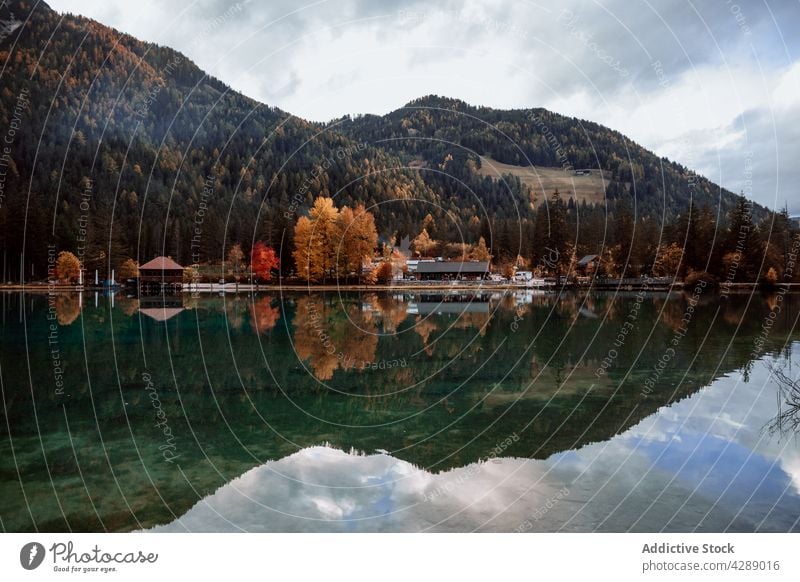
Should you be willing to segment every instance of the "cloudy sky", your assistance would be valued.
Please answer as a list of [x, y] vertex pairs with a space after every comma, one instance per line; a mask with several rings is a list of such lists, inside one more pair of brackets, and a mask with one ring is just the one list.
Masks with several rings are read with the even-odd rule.
[[524, 0], [462, 1], [320, 0], [309, 3], [285, 0], [226, 2], [218, 0], [136, 0], [49, 0], [53, 9], [85, 15], [142, 39], [174, 47], [192, 58], [200, 67], [245, 94], [308, 119], [326, 120], [348, 113], [386, 113], [421, 95], [438, 94], [498, 108], [544, 107], [560, 113], [596, 121], [620, 131], [662, 156], [678, 161], [735, 191], [741, 191], [771, 208], [787, 206], [793, 214], [800, 214], [800, 8], [798, 0], [739, 1], [729, 0], [624, 0], [537, 2]]

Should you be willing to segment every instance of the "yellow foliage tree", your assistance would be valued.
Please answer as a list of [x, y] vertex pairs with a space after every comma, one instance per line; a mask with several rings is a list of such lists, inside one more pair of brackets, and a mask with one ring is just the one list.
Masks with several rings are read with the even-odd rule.
[[484, 237], [480, 237], [478, 244], [473, 248], [470, 254], [470, 258], [474, 260], [483, 261], [490, 261], [492, 257], [486, 245]]
[[233, 269], [234, 275], [238, 275], [244, 260], [244, 253], [240, 244], [236, 243], [229, 250], [227, 259]]
[[339, 212], [337, 224], [338, 243], [337, 254], [338, 275], [345, 277], [354, 273], [360, 278], [362, 265], [365, 261], [371, 261], [373, 257], [378, 238], [374, 216], [360, 204], [353, 210], [346, 206]]
[[663, 245], [659, 248], [656, 260], [653, 266], [653, 274], [657, 276], [670, 277], [674, 277], [677, 273], [683, 257], [683, 250], [681, 246], [674, 242], [669, 245]]
[[420, 234], [413, 240], [412, 245], [414, 250], [423, 257], [426, 256], [434, 250], [437, 243], [430, 236], [426, 228], [423, 228]]
[[293, 253], [298, 275], [308, 281], [323, 281], [333, 274], [344, 277], [354, 273], [360, 276], [362, 262], [372, 260], [378, 237], [373, 215], [360, 204], [354, 209], [345, 206], [341, 211], [337, 210], [331, 198], [319, 196], [316, 200], [307, 217], [301, 217], [296, 223], [294, 240], [295, 248]]
[[309, 214], [312, 225], [312, 259], [311, 264], [314, 269], [312, 273], [315, 279], [324, 279], [332, 272], [336, 265], [337, 227], [338, 212], [331, 198], [325, 197], [318, 197]]
[[293, 256], [295, 263], [298, 276], [307, 281], [311, 280], [312, 242], [312, 234], [313, 226], [311, 222], [307, 217], [304, 216], [299, 218], [295, 226], [294, 237], [295, 250], [293, 252]]
[[72, 253], [68, 251], [61, 251], [57, 257], [55, 271], [58, 278], [63, 281], [70, 282], [74, 282], [79, 279], [81, 268], [81, 264], [78, 258]]
[[335, 207], [331, 198], [325, 197], [318, 197], [310, 211], [308, 217], [302, 217], [298, 221], [295, 228], [295, 250], [293, 254], [299, 275], [303, 278], [310, 281], [324, 281], [326, 277], [330, 275], [336, 263], [338, 211]]
[[128, 258], [120, 265], [119, 270], [119, 277], [124, 280], [139, 277], [139, 271], [138, 264], [133, 258]]

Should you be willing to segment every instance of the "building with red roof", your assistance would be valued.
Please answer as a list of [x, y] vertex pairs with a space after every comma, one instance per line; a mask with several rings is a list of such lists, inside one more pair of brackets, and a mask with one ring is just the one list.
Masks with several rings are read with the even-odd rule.
[[183, 281], [183, 275], [184, 267], [177, 263], [170, 257], [159, 256], [139, 267], [139, 283], [140, 287], [153, 287], [157, 286], [164, 287], [180, 287]]

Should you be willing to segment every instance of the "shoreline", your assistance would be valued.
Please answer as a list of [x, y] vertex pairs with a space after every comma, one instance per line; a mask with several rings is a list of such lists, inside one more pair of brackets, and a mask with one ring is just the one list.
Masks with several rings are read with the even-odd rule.
[[[339, 285], [331, 284], [312, 285], [292, 284], [258, 285], [242, 284], [238, 285], [231, 283], [225, 285], [213, 284], [209, 288], [197, 289], [183, 289], [169, 295], [186, 294], [190, 295], [217, 294], [296, 292], [325, 292], [336, 291], [345, 292], [450, 291], [481, 292], [504, 291], [537, 291], [549, 293], [555, 293], [563, 291], [645, 291], [657, 293], [667, 293], [684, 290], [685, 285], [682, 281], [667, 285], [653, 286], [630, 284], [605, 284], [599, 283], [583, 286], [547, 287], [530, 287], [518, 284], [494, 283], [487, 284], [461, 282], [457, 284], [423, 284], [417, 283], [380, 285], [354, 284]], [[55, 289], [56, 292], [87, 292], [107, 293], [110, 289], [102, 287], [71, 285], [58, 285], [54, 287], [45, 283], [27, 285], [13, 284], [0, 285], [0, 292], [48, 293]], [[785, 289], [788, 293], [800, 292], [800, 283], [788, 283], [776, 284], [773, 290], [763, 289], [759, 283], [735, 283], [721, 286], [714, 291], [718, 294], [747, 293], [755, 291], [776, 292], [780, 289]], [[111, 289], [115, 292], [125, 292], [123, 287]]]

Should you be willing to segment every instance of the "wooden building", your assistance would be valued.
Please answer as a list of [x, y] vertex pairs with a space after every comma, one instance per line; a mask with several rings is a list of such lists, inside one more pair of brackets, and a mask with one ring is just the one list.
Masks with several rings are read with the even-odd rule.
[[140, 266], [138, 282], [140, 291], [150, 292], [171, 291], [181, 290], [182, 285], [184, 268], [169, 257], [160, 256]]
[[489, 263], [485, 261], [420, 261], [416, 266], [415, 275], [418, 280], [435, 280], [446, 281], [469, 280], [482, 280], [487, 278], [489, 274]]
[[601, 264], [601, 257], [596, 254], [589, 254], [591, 255], [586, 255], [579, 260], [576, 267], [577, 272], [581, 275], [586, 276], [590, 276], [597, 271]]

